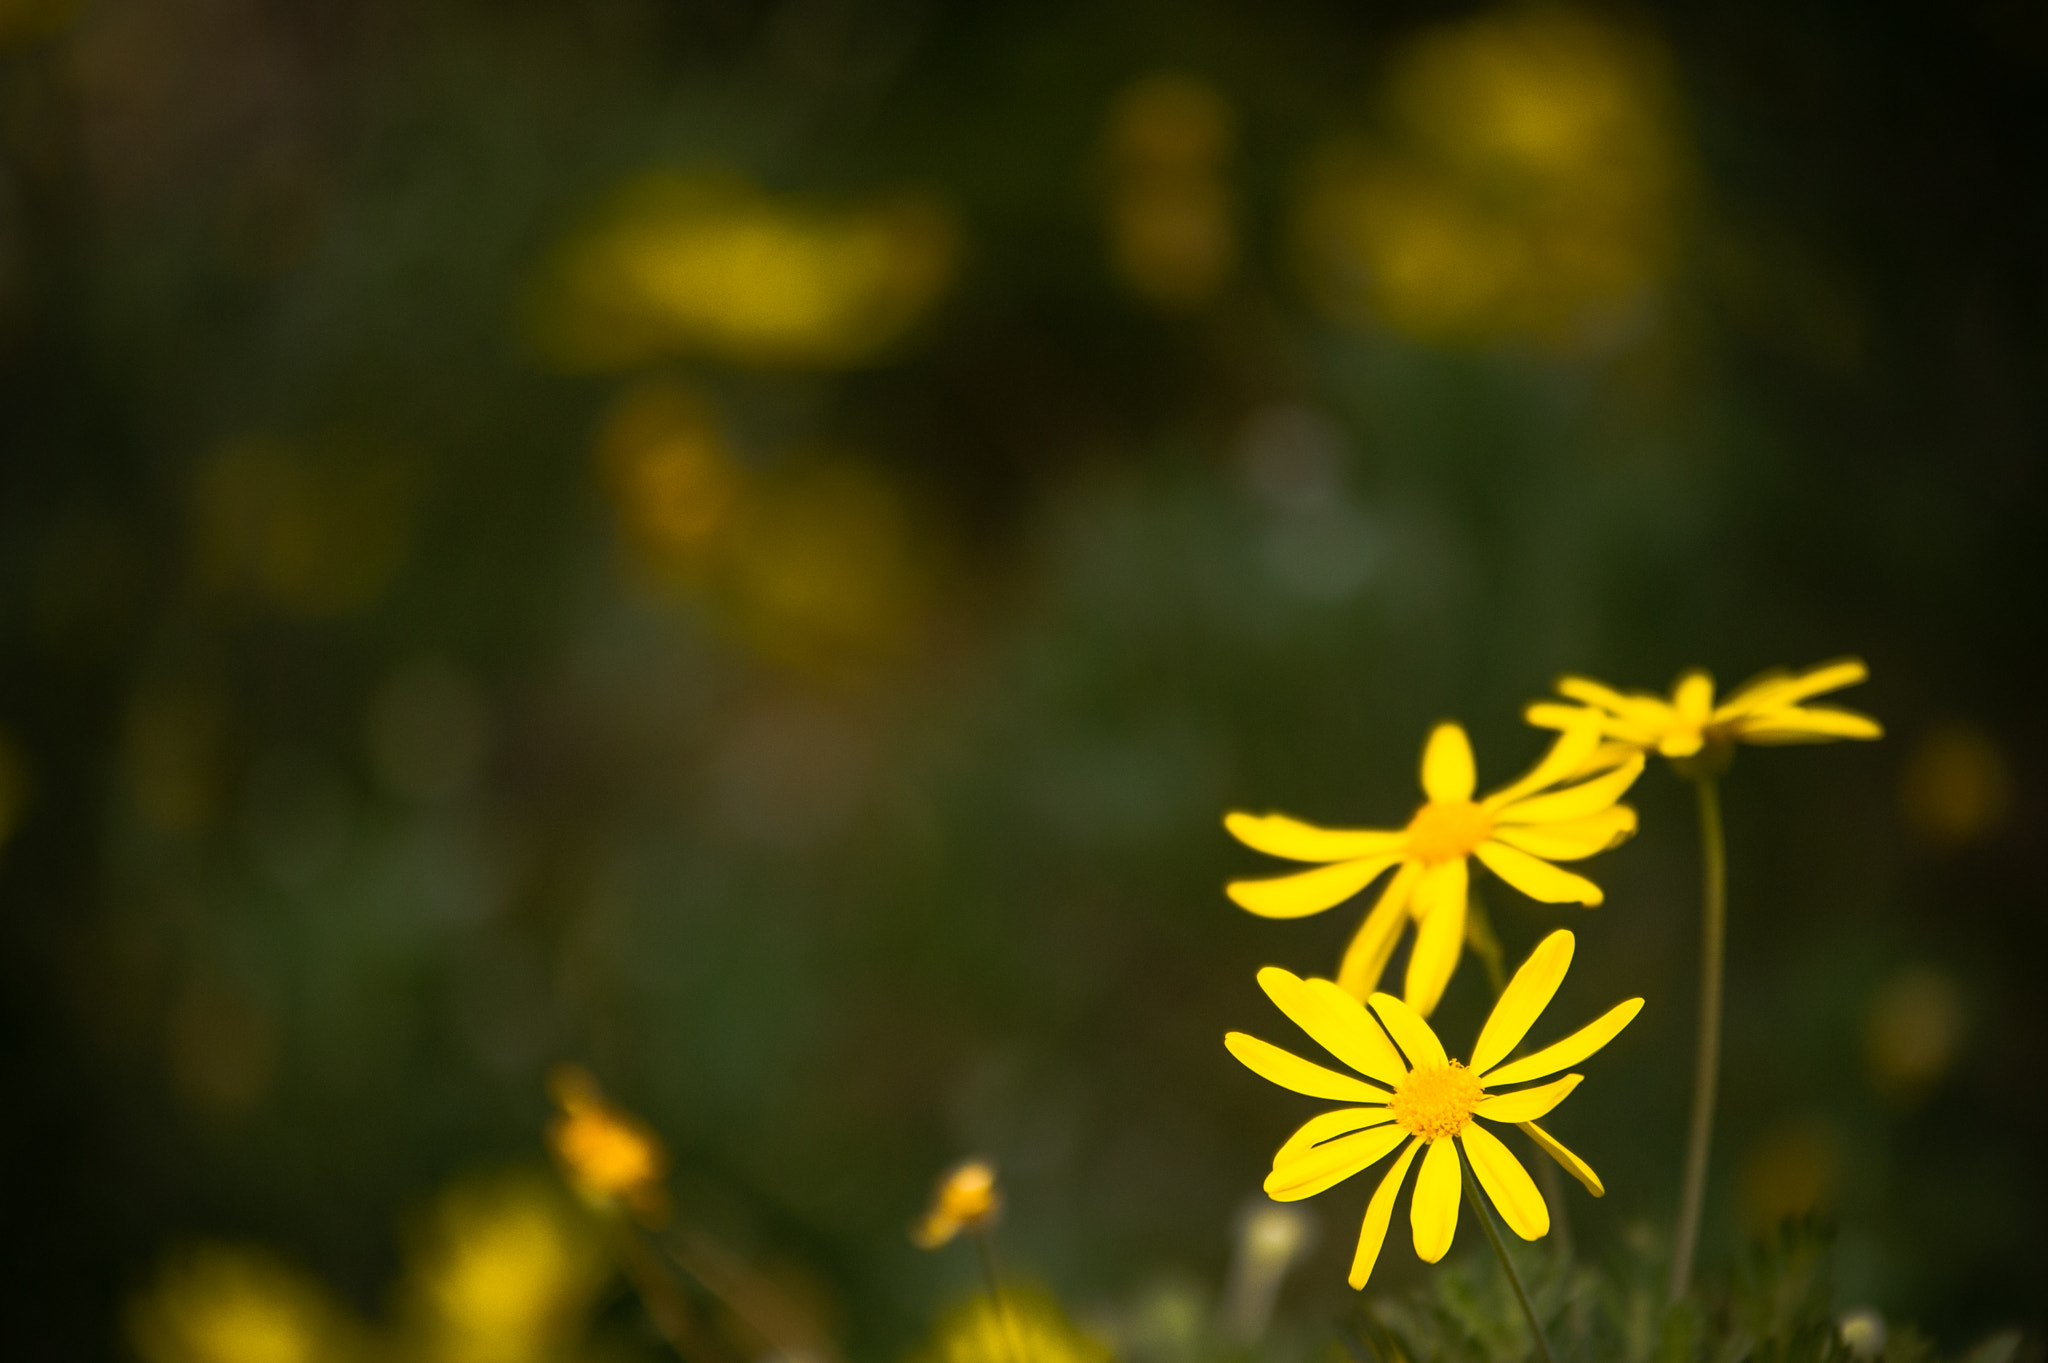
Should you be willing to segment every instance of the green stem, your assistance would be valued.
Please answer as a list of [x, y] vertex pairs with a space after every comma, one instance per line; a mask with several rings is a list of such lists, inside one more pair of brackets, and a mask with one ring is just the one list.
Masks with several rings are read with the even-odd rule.
[[1027, 1363], [1022, 1336], [1001, 1287], [1001, 1279], [991, 1238], [985, 1227], [975, 1227], [970, 1233], [975, 1243], [991, 1300], [994, 1304], [1009, 1347], [1012, 1363]]
[[1510, 1258], [1487, 1203], [1468, 1163], [1460, 1150], [1460, 1163], [1466, 1198], [1470, 1202], [1523, 1310], [1539, 1356], [1543, 1363], [1557, 1363], [1527, 1292]]
[[1703, 868], [1703, 906], [1699, 1026], [1690, 1127], [1669, 1290], [1671, 1300], [1680, 1300], [1689, 1290], [1702, 1214], [1718, 1081], [1726, 939], [1726, 862], [1724, 833], [1716, 779], [1709, 774], [1694, 778], [1699, 807]]

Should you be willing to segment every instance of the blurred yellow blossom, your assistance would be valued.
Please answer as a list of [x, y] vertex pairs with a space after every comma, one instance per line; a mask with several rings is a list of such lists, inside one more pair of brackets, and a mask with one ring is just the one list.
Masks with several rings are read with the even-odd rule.
[[1910, 829], [1927, 843], [1941, 850], [1955, 850], [1994, 836], [2003, 825], [2010, 808], [2013, 783], [2009, 765], [1997, 742], [1979, 726], [1952, 720], [1930, 729], [1914, 746], [1901, 771], [1899, 789], [1902, 812]]
[[609, 370], [671, 355], [698, 354], [749, 364], [834, 368], [863, 364], [878, 358], [925, 314], [951, 280], [956, 252], [954, 217], [944, 204], [927, 196], [906, 195], [845, 207], [829, 207], [769, 194], [733, 175], [687, 175], [652, 173], [631, 183], [562, 249], [540, 288], [536, 321], [540, 341], [559, 362], [574, 368]]
[[592, 1225], [549, 1179], [520, 1172], [459, 1185], [441, 1196], [418, 1230], [410, 1259], [404, 1303], [415, 1348], [434, 1363], [541, 1363], [557, 1356], [580, 1335], [586, 1313], [610, 1271]]
[[912, 1230], [912, 1238], [921, 1248], [934, 1249], [946, 1244], [962, 1231], [978, 1231], [990, 1224], [1000, 1210], [1002, 1201], [994, 1167], [983, 1159], [968, 1159], [948, 1170], [936, 1186], [932, 1206]]
[[228, 443], [199, 465], [195, 487], [196, 565], [202, 581], [216, 591], [251, 598], [290, 616], [317, 617], [351, 614], [372, 603], [392, 580], [411, 547], [419, 482], [412, 466], [393, 451], [342, 439], [313, 443], [290, 443], [265, 437]]
[[1762, 1236], [1775, 1232], [1782, 1222], [1830, 1208], [1839, 1179], [1842, 1153], [1840, 1136], [1834, 1126], [1821, 1118], [1790, 1119], [1767, 1133], [1750, 1149], [1739, 1174], [1740, 1204], [1746, 1226], [1753, 1235]]
[[1402, 1149], [1368, 1204], [1349, 1277], [1352, 1288], [1363, 1289], [1376, 1262], [1408, 1167], [1423, 1154], [1409, 1218], [1416, 1252], [1426, 1263], [1440, 1260], [1452, 1244], [1461, 1198], [1460, 1146], [1484, 1192], [1510, 1228], [1525, 1241], [1539, 1238], [1550, 1229], [1549, 1208], [1517, 1156], [1474, 1119], [1515, 1124], [1597, 1197], [1605, 1190], [1591, 1168], [1535, 1123], [1575, 1090], [1583, 1076], [1574, 1073], [1535, 1087], [1495, 1093], [1488, 1090], [1551, 1076], [1599, 1051], [1638, 1014], [1642, 999], [1627, 1000], [1568, 1037], [1518, 1060], [1507, 1061], [1553, 997], [1568, 971], [1576, 943], [1570, 931], [1557, 930], [1543, 940], [1514, 974], [1483, 1025], [1468, 1065], [1449, 1058], [1432, 1028], [1415, 1010], [1393, 996], [1375, 992], [1365, 1005], [1329, 980], [1300, 978], [1275, 966], [1259, 971], [1259, 984], [1280, 1010], [1334, 1056], [1378, 1085], [1315, 1064], [1247, 1033], [1229, 1032], [1225, 1044], [1239, 1061], [1268, 1081], [1305, 1095], [1358, 1104], [1312, 1117], [1276, 1151], [1264, 1189], [1275, 1200], [1292, 1201], [1317, 1195]]
[[1875, 1087], [1888, 1098], [1906, 1103], [1922, 1097], [1949, 1070], [1961, 1046], [1966, 1019], [1963, 989], [1949, 973], [1929, 966], [1911, 966], [1885, 981], [1872, 997], [1864, 1019], [1864, 1053], [1867, 1070]]
[[204, 1244], [178, 1252], [166, 1262], [151, 1289], [130, 1303], [127, 1322], [130, 1341], [145, 1363], [342, 1363], [363, 1356], [361, 1327], [313, 1281], [260, 1250]]
[[598, 455], [620, 528], [639, 564], [658, 581], [669, 586], [698, 586], [707, 572], [721, 533], [730, 528], [745, 488], [743, 473], [732, 461], [716, 412], [703, 396], [672, 383], [654, 382], [635, 387], [615, 402], [598, 435]]
[[917, 1356], [916, 1363], [1111, 1363], [1111, 1348], [1076, 1327], [1050, 1294], [1027, 1288], [1007, 1288], [999, 1302], [984, 1294], [958, 1306], [939, 1320], [932, 1345]]
[[1229, 813], [1225, 827], [1244, 844], [1271, 855], [1325, 866], [1278, 878], [1234, 881], [1226, 891], [1238, 905], [1265, 917], [1289, 918], [1318, 913], [1352, 898], [1389, 869], [1398, 868], [1347, 948], [1337, 981], [1358, 998], [1372, 994], [1407, 921], [1419, 925], [1404, 984], [1406, 1004], [1425, 1016], [1434, 1009], [1460, 960], [1465, 943], [1471, 856], [1532, 899], [1598, 905], [1604, 897], [1597, 885], [1550, 863], [1589, 857], [1629, 837], [1637, 827], [1634, 809], [1617, 803], [1643, 767], [1640, 756], [1624, 758], [1615, 768], [1559, 790], [1555, 787], [1582, 774], [1600, 742], [1599, 725], [1588, 718], [1569, 727], [1525, 777], [1475, 802], [1475, 760], [1463, 728], [1447, 721], [1433, 729], [1422, 756], [1421, 782], [1426, 798], [1404, 829], [1333, 829], [1314, 826], [1280, 814]]
[[1597, 715], [1602, 732], [1613, 744], [1592, 762], [1623, 760], [1629, 751], [1655, 752], [1675, 761], [1697, 760], [1711, 768], [1726, 762], [1735, 743], [1775, 745], [1881, 738], [1883, 730], [1875, 720], [1838, 707], [1805, 704], [1810, 698], [1864, 681], [1869, 673], [1861, 659], [1848, 658], [1791, 673], [1779, 668], [1754, 678], [1716, 706], [1712, 676], [1700, 669], [1687, 672], [1675, 683], [1669, 699], [1642, 692], [1623, 693], [1587, 678], [1567, 676], [1558, 681], [1556, 690], [1578, 705], [1546, 701], [1529, 704], [1524, 714], [1531, 724], [1560, 730], [1583, 722], [1588, 715]]
[[1197, 307], [1211, 299], [1228, 279], [1238, 253], [1235, 211], [1225, 173], [1234, 142], [1234, 120], [1228, 101], [1210, 85], [1187, 74], [1164, 73], [1143, 77], [1125, 88], [1115, 102], [1107, 133], [1108, 187], [1107, 222], [1111, 263], [1121, 281], [1134, 293], [1160, 306], [1178, 309]]
[[550, 1077], [550, 1089], [562, 1112], [548, 1128], [548, 1143], [568, 1180], [586, 1200], [598, 1206], [621, 1205], [645, 1223], [658, 1224], [667, 1217], [666, 1152], [657, 1137], [641, 1122], [606, 1101], [592, 1076], [580, 1067], [567, 1065], [558, 1067]]
[[1305, 178], [1297, 225], [1299, 247], [1317, 300], [1339, 318], [1376, 320], [1418, 339], [1471, 343], [1518, 337], [1567, 345], [1598, 339], [1641, 308], [1672, 257], [1683, 165], [1667, 56], [1649, 36], [1559, 5], [1513, 6], [1424, 34], [1396, 59], [1385, 89], [1385, 130], [1377, 140], [1338, 140], [1314, 157]]

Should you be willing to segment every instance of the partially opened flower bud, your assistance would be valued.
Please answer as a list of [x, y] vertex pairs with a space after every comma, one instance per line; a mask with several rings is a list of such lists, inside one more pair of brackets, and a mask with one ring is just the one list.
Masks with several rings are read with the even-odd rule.
[[937, 1186], [931, 1208], [912, 1230], [912, 1238], [921, 1248], [934, 1249], [947, 1243], [963, 1230], [980, 1230], [992, 1222], [1001, 1207], [1001, 1197], [993, 1165], [977, 1157], [958, 1164], [946, 1173]]
[[606, 1102], [591, 1074], [577, 1066], [561, 1066], [550, 1076], [550, 1088], [562, 1114], [548, 1128], [549, 1145], [568, 1180], [585, 1200], [597, 1206], [623, 1206], [645, 1224], [658, 1224], [667, 1218], [667, 1197], [662, 1181], [666, 1172], [666, 1153], [658, 1139], [644, 1124]]

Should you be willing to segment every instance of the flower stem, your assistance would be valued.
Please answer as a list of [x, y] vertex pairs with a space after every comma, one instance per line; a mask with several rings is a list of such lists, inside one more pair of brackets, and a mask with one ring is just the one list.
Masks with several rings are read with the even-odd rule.
[[1460, 1150], [1459, 1157], [1467, 1200], [1471, 1203], [1485, 1233], [1512, 1287], [1524, 1313], [1542, 1363], [1557, 1363], [1527, 1292], [1513, 1264], [1469, 1163]]
[[970, 1231], [986, 1281], [987, 1288], [1005, 1336], [1012, 1363], [1026, 1363], [1025, 1351], [1022, 1337], [1003, 1291], [991, 1236], [985, 1226], [977, 1226]]
[[1718, 1081], [1726, 938], [1726, 865], [1725, 842], [1717, 784], [1713, 775], [1699, 775], [1694, 782], [1698, 796], [1703, 866], [1703, 904], [1699, 1025], [1690, 1128], [1669, 1288], [1671, 1301], [1682, 1299], [1689, 1290], [1703, 1207]]

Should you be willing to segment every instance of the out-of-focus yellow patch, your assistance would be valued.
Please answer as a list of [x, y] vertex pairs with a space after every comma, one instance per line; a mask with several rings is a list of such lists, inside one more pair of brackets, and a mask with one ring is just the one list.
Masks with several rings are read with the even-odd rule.
[[1311, 161], [1296, 218], [1298, 245], [1314, 299], [1340, 320], [1377, 322], [1424, 341], [1477, 344], [1519, 338], [1565, 349], [1600, 343], [1625, 328], [1646, 304], [1671, 261], [1686, 170], [1666, 54], [1649, 36], [1557, 6], [1510, 8], [1422, 35], [1396, 60], [1386, 85], [1384, 127], [1376, 138], [1333, 141]]
[[26, 44], [54, 35], [67, 27], [80, 8], [78, 0], [0, 0], [0, 50]]
[[438, 1363], [539, 1363], [560, 1357], [580, 1336], [586, 1313], [610, 1271], [591, 1223], [550, 1179], [523, 1171], [458, 1186], [443, 1195], [417, 1229], [402, 1305], [415, 1354]]
[[2006, 821], [2012, 797], [2012, 775], [2003, 753], [1993, 737], [1974, 724], [1951, 720], [1928, 731], [1913, 748], [1900, 773], [1899, 792], [1901, 810], [1910, 830], [1929, 845], [1940, 850], [1953, 850], [1993, 838]]
[[579, 1067], [565, 1064], [550, 1075], [550, 1090], [562, 1112], [548, 1129], [548, 1142], [566, 1176], [584, 1199], [598, 1206], [623, 1205], [645, 1222], [657, 1223], [666, 1218], [667, 1198], [662, 1182], [667, 1168], [666, 1152], [657, 1137], [641, 1122], [606, 1101], [591, 1074]]
[[1899, 972], [1881, 985], [1871, 1000], [1864, 1020], [1864, 1055], [1870, 1079], [1879, 1092], [1897, 1102], [1912, 1102], [1924, 1096], [1951, 1067], [1960, 1048], [1967, 1020], [1962, 989], [1950, 974], [1929, 966], [1913, 966]]
[[1107, 223], [1110, 260], [1118, 279], [1135, 294], [1161, 307], [1178, 310], [1199, 307], [1218, 293], [1234, 269], [1238, 251], [1235, 204], [1225, 173], [1235, 141], [1234, 116], [1226, 99], [1209, 84], [1184, 74], [1164, 73], [1141, 78], [1124, 89], [1112, 110], [1106, 137], [1108, 185]]
[[1753, 1147], [1743, 1164], [1739, 1182], [1742, 1212], [1750, 1231], [1760, 1235], [1774, 1231], [1781, 1222], [1830, 1207], [1840, 1176], [1841, 1142], [1833, 1125], [1818, 1119], [1798, 1119], [1774, 1129]]
[[227, 734], [227, 708], [218, 687], [203, 677], [187, 675], [147, 679], [128, 704], [122, 754], [123, 776], [135, 809], [145, 824], [161, 833], [189, 834], [204, 830], [220, 812], [222, 750]]
[[980, 1231], [993, 1220], [1001, 1208], [1002, 1198], [994, 1167], [988, 1161], [976, 1158], [963, 1161], [947, 1171], [937, 1184], [931, 1206], [912, 1231], [912, 1240], [922, 1248], [935, 1249], [949, 1242], [962, 1231]]
[[829, 368], [863, 365], [878, 358], [923, 316], [951, 280], [958, 250], [954, 216], [942, 202], [926, 195], [907, 195], [837, 208], [768, 194], [734, 175], [686, 175], [651, 173], [629, 184], [561, 249], [540, 283], [534, 322], [537, 340], [547, 354], [569, 369], [623, 368], [671, 355], [704, 355], [745, 364]]
[[262, 1251], [203, 1244], [176, 1253], [166, 1262], [152, 1287], [129, 1304], [128, 1335], [143, 1363], [343, 1363], [364, 1357], [362, 1329], [312, 1281]]
[[927, 590], [914, 545], [908, 512], [894, 488], [874, 473], [851, 464], [825, 464], [763, 483], [746, 503], [721, 572], [722, 601], [740, 635], [764, 658], [801, 669], [830, 672], [869, 663], [898, 651], [908, 640], [924, 607]]
[[679, 385], [655, 382], [635, 387], [615, 402], [598, 436], [598, 453], [619, 526], [637, 564], [664, 586], [698, 586], [708, 572], [722, 535], [730, 529], [746, 489], [742, 471], [732, 460], [717, 413], [703, 396]]
[[916, 1358], [915, 1363], [1110, 1363], [1110, 1348], [1077, 1328], [1049, 1293], [1029, 1287], [1005, 1287], [1000, 1303], [982, 1295], [958, 1306], [941, 1318], [931, 1344]]
[[188, 971], [172, 1000], [163, 1031], [169, 1075], [175, 1092], [187, 1106], [205, 1115], [224, 1118], [244, 1113], [260, 1101], [275, 1074], [277, 1054], [276, 1020], [260, 1000], [212, 970], [197, 966]]
[[200, 581], [218, 593], [251, 599], [290, 617], [329, 617], [353, 614], [372, 603], [392, 581], [412, 545], [419, 480], [411, 463], [389, 450], [348, 441], [297, 444], [261, 436], [228, 444], [200, 464], [194, 486], [195, 558]]

